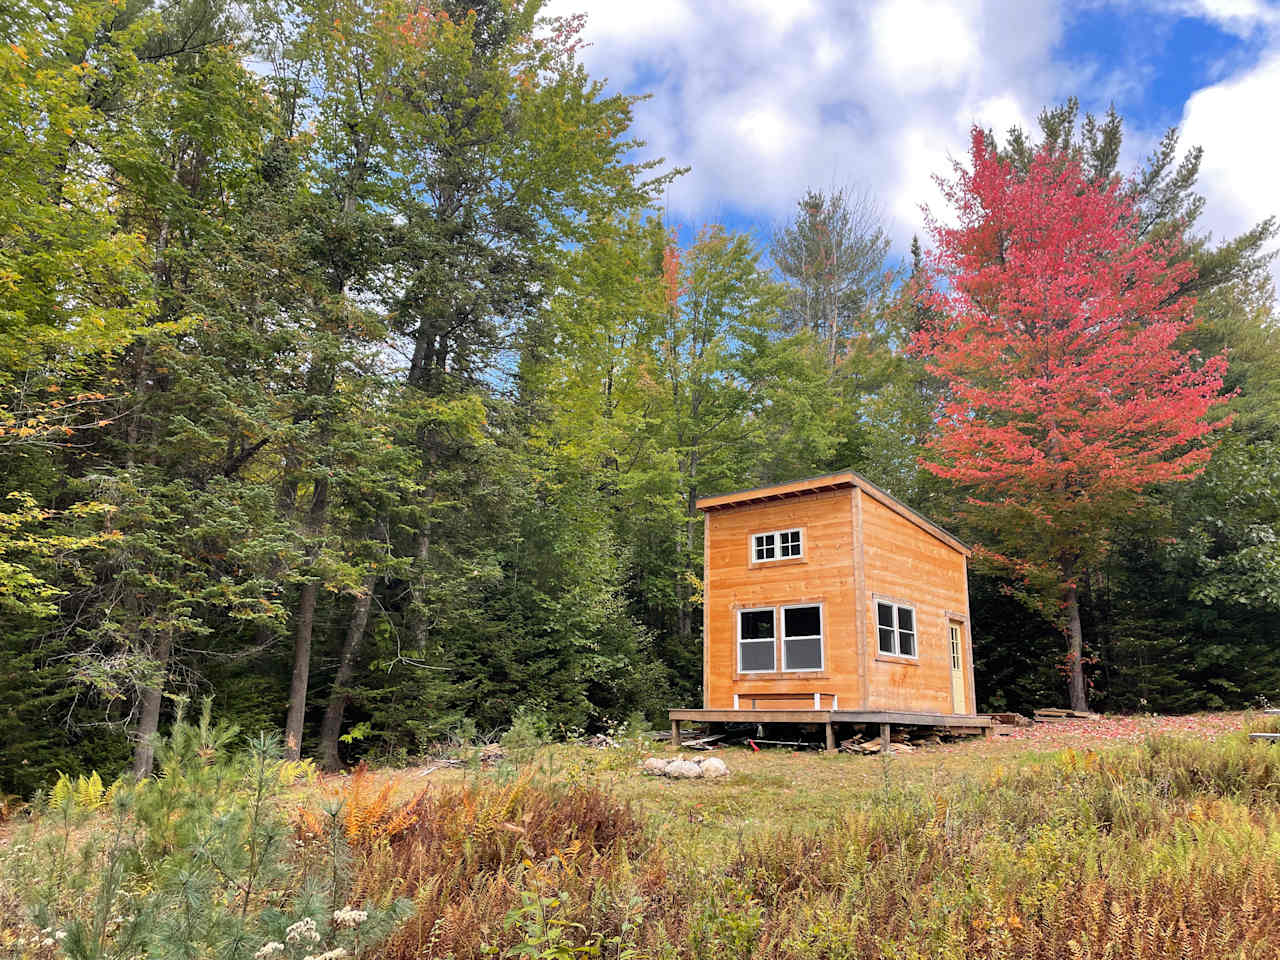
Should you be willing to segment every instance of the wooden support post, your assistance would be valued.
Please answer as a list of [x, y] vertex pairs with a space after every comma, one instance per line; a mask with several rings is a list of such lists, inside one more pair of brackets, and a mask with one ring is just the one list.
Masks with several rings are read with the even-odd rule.
[[825, 725], [826, 743], [826, 750], [830, 753], [836, 752], [836, 748], [834, 730], [834, 724], [829, 720]]
[[891, 742], [891, 724], [881, 722], [880, 728], [881, 751], [885, 754], [889, 754]]
[[983, 733], [984, 739], [994, 739], [995, 733], [994, 724], [993, 724], [983, 728]]
[[680, 731], [681, 721], [673, 719], [671, 722], [671, 742], [675, 748], [680, 748], [682, 744]]

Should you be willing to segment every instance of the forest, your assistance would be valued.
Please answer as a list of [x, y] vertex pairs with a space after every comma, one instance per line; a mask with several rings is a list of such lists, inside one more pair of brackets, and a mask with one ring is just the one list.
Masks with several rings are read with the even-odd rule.
[[876, 198], [854, 186], [813, 186], [769, 236], [671, 221], [664, 191], [688, 171], [649, 154], [632, 129], [643, 90], [615, 91], [581, 64], [583, 19], [542, 16], [538, 0], [14, 0], [0, 11], [0, 489], [0, 791], [28, 795], [63, 772], [153, 770], [153, 745], [184, 704], [211, 697], [215, 714], [246, 731], [281, 730], [287, 755], [335, 769], [364, 757], [409, 758], [448, 736], [523, 725], [557, 738], [700, 704], [702, 524], [697, 496], [853, 468], [978, 548], [970, 578], [978, 708], [1010, 711], [1070, 703], [1115, 712], [1182, 712], [1264, 705], [1280, 685], [1280, 348], [1273, 316], [1273, 210], [1242, 236], [1212, 237], [1196, 187], [1201, 151], [1170, 129], [1134, 170], [1122, 165], [1123, 117], [1049, 103], [1034, 130], [977, 131], [942, 177], [948, 203], [919, 238], [891, 236]]

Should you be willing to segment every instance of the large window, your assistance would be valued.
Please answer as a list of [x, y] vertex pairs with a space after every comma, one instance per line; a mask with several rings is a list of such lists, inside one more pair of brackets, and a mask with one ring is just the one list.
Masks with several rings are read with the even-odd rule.
[[877, 601], [878, 645], [880, 653], [894, 656], [915, 657], [917, 653], [914, 611], [912, 607], [885, 601]]
[[824, 668], [822, 640], [822, 607], [818, 603], [770, 608], [743, 609], [738, 612], [738, 669], [740, 673], [774, 672], [778, 670], [778, 627], [781, 626], [781, 671], [787, 672], [820, 671]]
[[822, 609], [820, 605], [783, 606], [783, 671], [804, 671], [821, 670], [823, 666], [822, 633]]
[[739, 623], [738, 664], [739, 672], [771, 672], [775, 671], [776, 632], [775, 625], [775, 612], [773, 608], [740, 610], [738, 616]]
[[802, 532], [799, 528], [765, 533], [754, 534], [752, 538], [752, 558], [757, 563], [789, 558], [797, 558], [803, 556], [802, 539]]

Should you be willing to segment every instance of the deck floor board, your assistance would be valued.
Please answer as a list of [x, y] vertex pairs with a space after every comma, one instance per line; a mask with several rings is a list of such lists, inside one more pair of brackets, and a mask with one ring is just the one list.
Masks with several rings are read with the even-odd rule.
[[669, 711], [670, 721], [725, 723], [790, 723], [794, 724], [833, 723], [880, 724], [985, 728], [994, 726], [990, 717], [977, 715], [924, 713], [901, 711], [782, 709], [673, 709]]

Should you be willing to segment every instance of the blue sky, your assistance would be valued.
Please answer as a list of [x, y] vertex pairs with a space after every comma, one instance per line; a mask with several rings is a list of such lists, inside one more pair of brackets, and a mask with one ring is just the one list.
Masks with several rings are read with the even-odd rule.
[[862, 0], [550, 0], [547, 13], [587, 13], [585, 60], [594, 76], [607, 77], [613, 89], [653, 95], [637, 109], [637, 130], [650, 153], [693, 168], [665, 197], [669, 219], [689, 227], [714, 220], [764, 236], [785, 220], [805, 187], [848, 186], [875, 198], [900, 253], [921, 225], [920, 204], [939, 205], [931, 174], [947, 172], [949, 158], [964, 154], [967, 130], [974, 122], [1003, 131], [1012, 123], [1030, 127], [1041, 107], [1076, 95], [1085, 109], [1101, 112], [1113, 102], [1128, 121], [1123, 167], [1132, 171], [1170, 125], [1182, 127], [1184, 144], [1200, 144], [1206, 152], [1200, 187], [1208, 202], [1202, 226], [1224, 237], [1280, 210], [1280, 0]]

